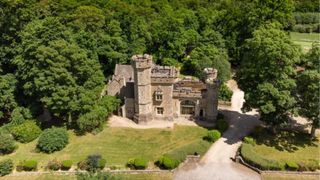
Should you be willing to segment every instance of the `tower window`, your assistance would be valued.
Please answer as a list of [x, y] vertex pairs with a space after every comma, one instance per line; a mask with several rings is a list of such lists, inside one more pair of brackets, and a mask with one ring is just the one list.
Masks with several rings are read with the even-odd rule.
[[163, 107], [157, 107], [156, 110], [158, 115], [163, 115], [164, 109]]
[[161, 90], [157, 90], [156, 92], [155, 90], [155, 100], [158, 101], [162, 101], [163, 97], [163, 92]]

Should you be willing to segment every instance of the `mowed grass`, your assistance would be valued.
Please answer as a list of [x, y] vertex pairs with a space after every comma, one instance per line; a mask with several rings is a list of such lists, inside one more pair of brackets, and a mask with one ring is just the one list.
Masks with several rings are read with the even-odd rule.
[[[178, 149], [192, 143], [199, 144], [203, 144], [202, 137], [206, 135], [207, 129], [201, 127], [191, 126], [176, 126], [172, 129], [143, 129], [121, 128], [113, 128], [107, 127], [97, 135], [87, 134], [83, 136], [76, 136], [73, 131], [69, 131], [70, 136], [69, 143], [63, 150], [50, 154], [36, 152], [36, 148], [37, 140], [30, 143], [24, 144], [19, 143], [16, 151], [10, 155], [0, 156], [0, 160], [2, 159], [11, 158], [16, 164], [20, 161], [25, 160], [37, 160], [40, 166], [40, 170], [43, 170], [49, 161], [54, 159], [61, 160], [65, 160], [69, 159], [73, 161], [74, 165], [81, 160], [85, 159], [89, 154], [101, 154], [107, 161], [107, 166], [120, 166], [124, 167], [129, 158], [140, 156], [144, 157], [151, 162], [156, 161], [161, 155]], [[209, 148], [209, 144], [208, 146], [205, 148]]]
[[[48, 173], [50, 174], [37, 174], [18, 176], [7, 176], [0, 178], [2, 180], [76, 180], [76, 175], [60, 175], [54, 174]], [[172, 178], [172, 173], [155, 173], [151, 174], [116, 174], [112, 176], [114, 176], [119, 180], [171, 180]]]
[[320, 163], [319, 158], [319, 148], [320, 142], [318, 137], [316, 140], [311, 140], [309, 134], [294, 132], [281, 131], [276, 135], [272, 135], [268, 130], [264, 130], [257, 133], [253, 136], [257, 139], [257, 144], [251, 148], [255, 152], [260, 156], [264, 158], [277, 161], [283, 163], [289, 162], [304, 163], [308, 163], [313, 162]]
[[290, 36], [293, 42], [299, 45], [303, 48], [304, 52], [306, 52], [310, 49], [311, 49], [313, 43], [315, 42], [320, 43], [320, 33], [306, 33], [290, 32]]
[[311, 175], [295, 174], [262, 174], [261, 176], [263, 180], [319, 180], [319, 176], [315, 175]]

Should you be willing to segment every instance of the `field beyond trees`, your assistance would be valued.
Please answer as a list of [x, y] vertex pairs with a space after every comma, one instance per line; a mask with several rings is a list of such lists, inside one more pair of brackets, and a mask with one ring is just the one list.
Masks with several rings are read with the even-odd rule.
[[319, 33], [305, 33], [291, 32], [290, 35], [292, 41], [297, 44], [301, 46], [304, 52], [306, 52], [310, 49], [312, 48], [312, 44], [315, 42], [320, 43], [320, 37]]
[[[88, 134], [81, 136], [76, 136], [73, 131], [69, 131], [70, 137], [70, 143], [61, 151], [50, 154], [36, 152], [36, 146], [37, 140], [24, 144], [19, 143], [18, 149], [13, 153], [9, 155], [1, 156], [0, 160], [10, 158], [17, 164], [19, 161], [28, 160], [38, 160], [40, 170], [47, 165], [48, 161], [55, 159], [60, 160], [65, 160], [69, 159], [73, 161], [74, 165], [78, 162], [85, 159], [88, 155], [95, 154], [99, 154], [108, 161], [107, 162], [106, 166], [116, 166], [122, 168], [124, 168], [129, 159], [139, 156], [146, 158], [151, 164], [159, 158], [163, 153], [172, 153], [176, 150], [194, 151], [195, 148], [199, 154], [204, 154], [211, 144], [201, 139], [207, 134], [207, 129], [199, 127], [185, 126], [175, 126], [174, 129], [143, 129], [117, 128], [105, 128], [103, 131], [96, 135]], [[187, 145], [193, 145], [191, 147]]]

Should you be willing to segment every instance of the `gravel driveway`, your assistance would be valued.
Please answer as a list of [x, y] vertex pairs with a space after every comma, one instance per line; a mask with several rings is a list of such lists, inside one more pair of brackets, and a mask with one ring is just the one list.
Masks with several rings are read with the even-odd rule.
[[174, 174], [174, 179], [177, 180], [251, 180], [260, 179], [259, 174], [241, 165], [235, 163], [230, 159], [235, 157], [237, 150], [241, 144], [241, 139], [245, 136], [251, 131], [253, 127], [259, 124], [258, 117], [257, 113], [251, 112], [244, 114], [240, 110], [244, 101], [243, 98], [244, 93], [238, 89], [234, 82], [231, 82], [232, 86], [231, 87], [234, 93], [232, 99], [232, 107], [219, 107], [219, 109], [225, 116], [230, 125], [229, 129], [227, 130], [219, 140], [212, 145], [208, 151], [198, 163], [194, 163], [186, 164], [178, 169]]

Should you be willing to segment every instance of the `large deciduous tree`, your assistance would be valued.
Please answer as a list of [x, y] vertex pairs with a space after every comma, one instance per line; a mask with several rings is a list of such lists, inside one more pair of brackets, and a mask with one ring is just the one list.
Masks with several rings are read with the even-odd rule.
[[75, 44], [71, 41], [65, 28], [57, 19], [52, 18], [48, 18], [43, 20], [34, 21], [25, 28], [21, 34], [21, 38], [22, 42], [20, 47], [21, 53], [17, 56], [15, 61], [18, 67], [17, 73], [23, 88], [24, 94], [38, 101], [52, 113], [56, 116], [63, 119], [69, 119], [72, 117], [76, 117], [81, 113], [87, 112], [98, 98], [103, 85], [104, 77], [99, 63], [97, 59], [88, 58], [88, 52]]
[[301, 49], [295, 45], [291, 41], [288, 35], [284, 32], [278, 29], [276, 29], [274, 24], [262, 26], [253, 33], [253, 37], [247, 40], [246, 41], [242, 50], [244, 55], [243, 55], [240, 68], [236, 75], [240, 87], [245, 93], [245, 99], [244, 110], [249, 110], [252, 108], [258, 108], [261, 115], [261, 120], [274, 127], [288, 120], [289, 113], [294, 109], [296, 102], [293, 93], [296, 87], [296, 83], [294, 78], [296, 74], [295, 65], [299, 60]]
[[297, 82], [297, 86], [298, 94], [297, 96], [300, 114], [308, 118], [312, 125], [311, 134], [314, 138], [315, 134], [315, 130], [320, 127], [320, 71], [319, 61], [320, 53], [320, 49], [319, 45], [314, 45], [312, 49], [309, 51], [305, 57], [305, 63], [304, 70], [298, 74]]

